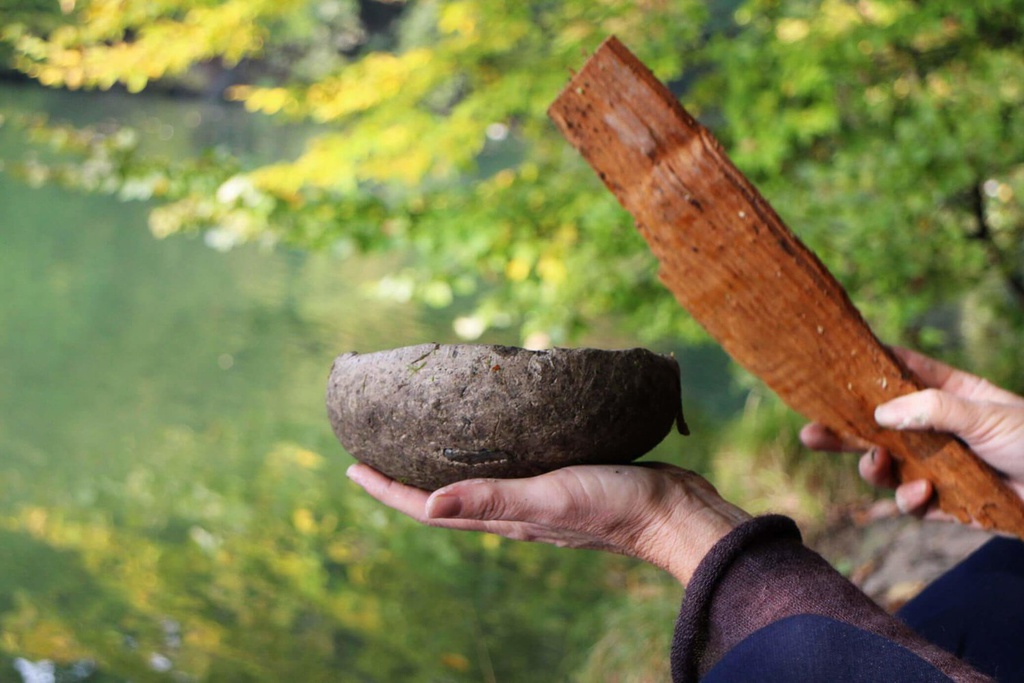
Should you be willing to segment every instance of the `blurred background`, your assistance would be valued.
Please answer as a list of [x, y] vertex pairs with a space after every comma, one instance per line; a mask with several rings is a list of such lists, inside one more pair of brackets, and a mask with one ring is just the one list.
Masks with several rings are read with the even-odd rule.
[[933, 0], [580, 0], [561, 2], [309, 0], [0, 0], [0, 681], [665, 681], [668, 642], [682, 590], [659, 572], [624, 559], [421, 528], [370, 500], [343, 477], [351, 459], [333, 439], [322, 401], [333, 356], [431, 341], [651, 348], [680, 358], [691, 438], [671, 437], [649, 456], [697, 469], [744, 508], [793, 514], [811, 537], [875, 496], [856, 480], [853, 462], [806, 453], [795, 439], [801, 420], [729, 361], [657, 282], [655, 261], [625, 214], [546, 118], [545, 109], [603, 38], [615, 33], [707, 124], [784, 219], [836, 274], [882, 339], [923, 349], [1020, 392], [1024, 387], [1024, 0]]

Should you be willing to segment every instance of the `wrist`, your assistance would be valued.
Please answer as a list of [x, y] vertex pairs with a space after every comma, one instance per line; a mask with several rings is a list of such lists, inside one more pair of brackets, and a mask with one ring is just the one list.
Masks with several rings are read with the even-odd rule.
[[738, 527], [753, 518], [749, 513], [721, 499], [714, 504], [702, 507], [687, 514], [675, 514], [658, 529], [657, 540], [659, 562], [654, 562], [667, 571], [684, 586], [688, 584], [701, 562], [718, 542]]

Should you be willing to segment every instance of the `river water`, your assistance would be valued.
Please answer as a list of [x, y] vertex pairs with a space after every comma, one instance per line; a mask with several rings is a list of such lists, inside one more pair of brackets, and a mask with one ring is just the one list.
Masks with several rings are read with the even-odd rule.
[[[0, 680], [23, 680], [158, 681], [358, 681], [565, 680], [585, 661], [588, 646], [602, 635], [601, 614], [628, 597], [609, 578], [635, 569], [619, 560], [420, 528], [366, 499], [342, 475], [351, 460], [338, 446], [324, 417], [323, 388], [332, 357], [341, 352], [455, 339], [445, 319], [430, 310], [369, 299], [360, 284], [388, 270], [390, 262], [244, 247], [223, 254], [206, 247], [201, 238], [154, 239], [145, 228], [148, 204], [25, 184], [0, 173]], [[37, 111], [82, 125], [114, 120], [139, 127], [152, 151], [172, 155], [221, 144], [252, 159], [279, 157], [298, 150], [303, 134], [210, 102], [54, 92], [4, 84], [0, 89], [0, 116]], [[697, 386], [725, 412], [731, 411], [721, 356], [699, 351]], [[24, 157], [27, 147], [13, 126], [0, 126], [0, 161]]]

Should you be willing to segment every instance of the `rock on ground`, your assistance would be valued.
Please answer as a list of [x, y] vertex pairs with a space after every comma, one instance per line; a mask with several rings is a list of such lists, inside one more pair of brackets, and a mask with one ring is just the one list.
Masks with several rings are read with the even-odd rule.
[[893, 612], [916, 595], [932, 581], [963, 559], [992, 537], [992, 533], [953, 523], [922, 521], [900, 514], [892, 501], [886, 500], [842, 512], [819, 532], [808, 538], [808, 544], [821, 554], [885, 609]]

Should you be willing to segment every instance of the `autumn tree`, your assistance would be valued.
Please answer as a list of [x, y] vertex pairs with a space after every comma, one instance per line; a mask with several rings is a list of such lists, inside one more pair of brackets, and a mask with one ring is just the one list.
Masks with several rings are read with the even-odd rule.
[[404, 255], [403, 265], [377, 284], [382, 295], [415, 296], [439, 308], [458, 304], [457, 333], [470, 340], [494, 325], [547, 333], [559, 343], [599, 316], [613, 315], [649, 339], [694, 335], [694, 326], [656, 282], [655, 264], [623, 213], [547, 121], [545, 111], [573, 68], [608, 34], [617, 34], [709, 125], [790, 225], [823, 257], [885, 339], [970, 354], [975, 367], [1001, 378], [1021, 377], [1016, 341], [1024, 323], [1024, 276], [1021, 266], [1024, 178], [1024, 87], [1024, 4], [1019, 0], [963, 3], [946, 0], [750, 0], [740, 3], [586, 1], [497, 3], [474, 0], [405, 3], [288, 1], [229, 2], [91, 0], [64, 3], [60, 24], [42, 30], [20, 20], [3, 28], [15, 67], [46, 85], [71, 88], [125, 88], [133, 92], [188, 76], [204, 63], [256, 64], [252, 78], [226, 89], [226, 97], [259, 114], [320, 125], [300, 156], [254, 167], [223, 157], [171, 165], [145, 156], [132, 137], [60, 134], [79, 155], [111, 159], [109, 178], [85, 182], [73, 164], [50, 168], [51, 178], [114, 191], [125, 184], [161, 200], [149, 221], [155, 236], [205, 230], [224, 246], [258, 239], [349, 253], [389, 250]]

